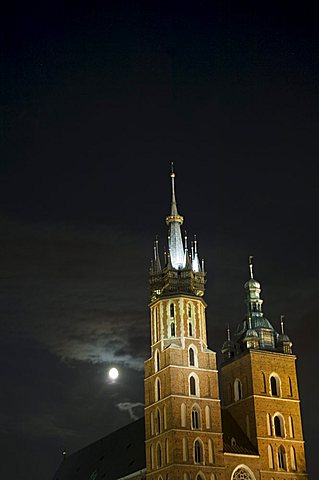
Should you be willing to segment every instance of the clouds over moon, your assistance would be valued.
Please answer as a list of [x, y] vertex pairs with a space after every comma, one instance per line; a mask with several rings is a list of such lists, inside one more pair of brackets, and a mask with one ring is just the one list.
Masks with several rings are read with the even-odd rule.
[[[39, 341], [64, 361], [76, 360], [93, 363], [110, 363], [115, 362], [137, 370], [142, 370], [148, 333], [147, 291], [142, 285], [147, 283], [145, 267], [148, 260], [142, 256], [149, 250], [140, 246], [140, 239], [119, 230], [103, 228], [82, 231], [76, 227], [35, 225], [8, 222], [1, 218], [3, 235], [1, 241], [1, 288], [3, 293], [2, 312], [2, 333], [6, 335], [18, 332]], [[144, 302], [136, 301], [136, 297], [145, 297]], [[140, 280], [144, 274], [145, 282]]]

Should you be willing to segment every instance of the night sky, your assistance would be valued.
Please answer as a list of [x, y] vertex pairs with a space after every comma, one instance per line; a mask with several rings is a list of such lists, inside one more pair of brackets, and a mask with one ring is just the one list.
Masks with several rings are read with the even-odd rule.
[[[148, 270], [154, 236], [160, 235], [160, 249], [164, 249], [166, 237], [165, 217], [170, 207], [170, 161], [175, 163], [178, 206], [189, 236], [197, 234], [200, 256], [205, 258], [208, 280], [206, 297], [209, 346], [219, 353], [228, 323], [233, 331], [245, 314], [243, 285], [248, 278], [248, 255], [254, 255], [255, 276], [261, 283], [265, 315], [278, 330], [280, 315], [286, 315], [286, 329], [298, 358], [299, 381], [309, 473], [319, 479], [319, 466], [315, 451], [319, 442], [318, 387], [318, 269], [319, 47], [318, 20], [309, 3], [257, 2], [241, 1], [179, 2], [64, 2], [12, 5], [2, 20], [0, 44], [1, 137], [0, 168], [0, 360], [1, 378], [0, 401], [0, 478], [50, 480], [61, 461], [64, 447], [68, 454], [143, 415], [143, 362], [149, 355]], [[120, 378], [113, 384], [105, 379], [110, 365], [120, 369]]]

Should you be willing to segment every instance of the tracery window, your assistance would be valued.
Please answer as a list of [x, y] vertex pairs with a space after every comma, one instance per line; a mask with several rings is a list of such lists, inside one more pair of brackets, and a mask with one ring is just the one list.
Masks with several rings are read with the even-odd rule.
[[199, 408], [197, 407], [193, 407], [191, 416], [192, 424], [192, 428], [195, 429], [199, 429], [200, 427], [200, 415]]
[[282, 445], [278, 448], [278, 467], [281, 469], [287, 470], [286, 454], [285, 449]]
[[254, 480], [252, 476], [250, 474], [245, 468], [241, 467], [240, 467], [233, 473], [232, 480]]

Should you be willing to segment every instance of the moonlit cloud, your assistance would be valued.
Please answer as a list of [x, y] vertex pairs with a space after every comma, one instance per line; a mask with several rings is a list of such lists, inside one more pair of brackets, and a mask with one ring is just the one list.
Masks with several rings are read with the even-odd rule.
[[[136, 408], [141, 407], [141, 408], [145, 406], [144, 405], [143, 403], [135, 402], [136, 403], [128, 402], [121, 402], [123, 403], [118, 403], [117, 406], [121, 411], [127, 411], [129, 415], [131, 420], [134, 421], [138, 419], [139, 418], [134, 411], [135, 411]], [[140, 416], [144, 414], [144, 413], [141, 409], [141, 414]]]

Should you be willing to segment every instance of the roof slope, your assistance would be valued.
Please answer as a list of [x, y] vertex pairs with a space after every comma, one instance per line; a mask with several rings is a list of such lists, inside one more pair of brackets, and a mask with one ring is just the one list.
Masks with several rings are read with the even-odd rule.
[[146, 464], [145, 457], [145, 450], [144, 441], [145, 437], [144, 416], [138, 420], [110, 434], [74, 453], [64, 459], [55, 475], [53, 480], [114, 480], [138, 471], [144, 469]]
[[258, 452], [232, 416], [226, 409], [222, 409], [222, 426], [223, 434], [224, 452], [228, 453], [232, 453], [250, 455], [258, 455]]

